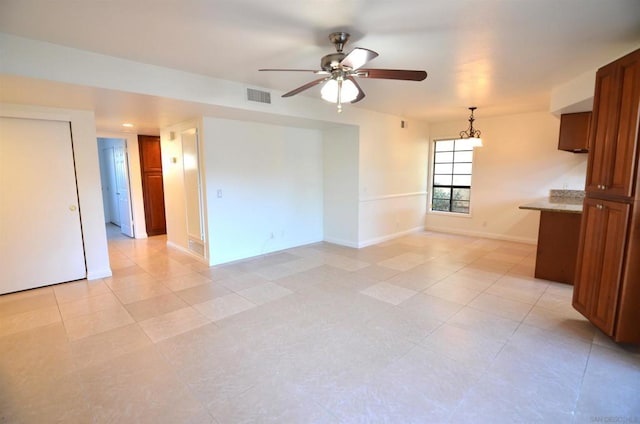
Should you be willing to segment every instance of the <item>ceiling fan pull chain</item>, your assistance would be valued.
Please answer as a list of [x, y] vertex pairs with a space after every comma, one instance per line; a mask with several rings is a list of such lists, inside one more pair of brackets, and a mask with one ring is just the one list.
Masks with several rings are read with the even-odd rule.
[[338, 86], [337, 93], [337, 107], [338, 113], [342, 113], [342, 85], [343, 81], [342, 78], [338, 78], [337, 81]]

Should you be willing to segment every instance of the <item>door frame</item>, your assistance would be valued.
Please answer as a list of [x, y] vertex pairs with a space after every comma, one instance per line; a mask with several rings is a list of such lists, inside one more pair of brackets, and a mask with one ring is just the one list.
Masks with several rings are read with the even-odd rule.
[[130, 194], [130, 205], [133, 218], [134, 236], [136, 239], [147, 238], [144, 208], [142, 183], [140, 167], [140, 162], [138, 142], [138, 134], [132, 133], [125, 133], [102, 131], [97, 131], [97, 138], [112, 138], [125, 140], [127, 160]]
[[98, 157], [96, 146], [96, 136], [95, 117], [92, 111], [57, 108], [32, 105], [23, 105], [4, 103], [0, 103], [0, 116], [71, 122], [71, 127], [76, 173], [77, 189], [80, 207], [81, 225], [84, 242], [86, 264], [87, 268], [87, 279], [92, 280], [110, 277], [112, 274], [109, 262], [108, 247], [104, 223], [104, 217], [100, 184]]

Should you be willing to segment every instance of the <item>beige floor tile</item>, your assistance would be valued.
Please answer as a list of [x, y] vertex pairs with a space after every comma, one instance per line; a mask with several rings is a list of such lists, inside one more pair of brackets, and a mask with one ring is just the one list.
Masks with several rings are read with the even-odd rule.
[[211, 321], [192, 307], [186, 307], [140, 322], [139, 324], [152, 341], [156, 343], [160, 341], [192, 330], [207, 324]]
[[527, 316], [533, 305], [531, 304], [516, 301], [486, 293], [482, 293], [469, 303], [469, 306], [474, 308], [506, 318], [515, 321], [522, 321]]
[[117, 306], [82, 315], [67, 319], [63, 321], [70, 341], [78, 340], [96, 334], [133, 323], [133, 319], [122, 305]]
[[431, 286], [424, 291], [425, 294], [436, 297], [439, 297], [443, 299], [463, 305], [467, 305], [480, 295], [480, 291], [475, 290], [446, 283], [445, 281], [440, 283], [437, 283]]
[[238, 294], [257, 305], [264, 304], [291, 294], [295, 292], [273, 283], [266, 283], [254, 287], [239, 291]]
[[416, 291], [397, 286], [384, 282], [379, 283], [361, 291], [360, 293], [394, 305], [397, 305], [408, 299], [416, 294]]
[[406, 271], [424, 263], [428, 258], [425, 258], [425, 255], [413, 253], [405, 253], [382, 261], [376, 265], [382, 266], [400, 271]]
[[194, 305], [194, 306], [199, 312], [213, 321], [217, 321], [248, 310], [256, 307], [256, 304], [253, 303], [237, 294], [233, 293], [228, 295], [213, 299], [206, 302]]
[[159, 282], [173, 291], [178, 291], [204, 284], [212, 283], [212, 280], [200, 274], [194, 272], [187, 274], [183, 275], [162, 280]]
[[56, 323], [61, 322], [61, 318], [57, 305], [48, 307], [36, 309], [25, 312], [13, 314], [0, 319], [0, 337]]
[[[0, 422], [168, 422], [220, 424], [226, 422], [585, 422], [597, 416], [639, 416], [637, 402], [640, 350], [613, 343], [571, 307], [573, 287], [534, 279], [529, 273], [535, 264], [535, 247], [515, 243], [423, 231], [359, 250], [322, 242], [211, 269], [166, 246], [166, 235], [137, 240], [119, 236], [108, 244], [115, 276], [97, 282], [82, 281], [0, 296], [0, 376]], [[434, 295], [452, 298], [471, 292], [480, 293], [465, 306]], [[378, 265], [389, 260], [403, 271]]]
[[153, 423], [190, 422], [195, 417], [201, 417], [205, 409], [195, 398], [171, 370], [169, 365], [160, 354], [151, 348], [132, 352], [95, 366], [82, 370], [80, 377], [84, 394], [92, 408], [93, 422], [146, 422]]
[[111, 308], [118, 308], [121, 304], [114, 294], [110, 292], [67, 302], [60, 302], [59, 307], [62, 317], [65, 320]]
[[189, 306], [179, 297], [173, 293], [172, 293], [162, 295], [131, 303], [125, 305], [125, 307], [131, 316], [138, 322], [179, 309]]
[[83, 280], [81, 281], [61, 284], [54, 286], [54, 291], [58, 302], [67, 302], [97, 295], [110, 293], [110, 291], [106, 284], [102, 280], [94, 281], [89, 281]]
[[0, 295], [0, 305], [32, 297], [35, 297], [46, 294], [53, 294], [53, 286], [44, 287], [38, 288]]
[[150, 339], [136, 323], [123, 326], [77, 340], [70, 342], [70, 348], [73, 359], [73, 364], [75, 369], [81, 369], [100, 364], [117, 357], [151, 345]]
[[123, 304], [128, 304], [163, 295], [171, 294], [171, 290], [157, 281], [143, 281], [145, 282], [135, 283], [126, 289], [118, 290], [114, 290], [114, 293]]
[[211, 282], [213, 283], [203, 284], [175, 292], [180, 298], [190, 305], [194, 305], [198, 303], [202, 303], [215, 298], [225, 296], [234, 292], [217, 282]]
[[0, 319], [19, 313], [28, 312], [34, 310], [48, 307], [57, 306], [57, 302], [52, 290], [34, 292], [31, 296], [15, 296], [22, 293], [32, 293], [29, 291], [1, 296], [0, 297]]

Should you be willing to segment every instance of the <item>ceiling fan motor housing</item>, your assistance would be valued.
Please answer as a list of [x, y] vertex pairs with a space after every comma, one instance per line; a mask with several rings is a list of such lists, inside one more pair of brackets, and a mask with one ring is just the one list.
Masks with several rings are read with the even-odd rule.
[[339, 67], [340, 63], [346, 56], [344, 53], [333, 53], [324, 56], [321, 60], [321, 69], [325, 71], [330, 72]]

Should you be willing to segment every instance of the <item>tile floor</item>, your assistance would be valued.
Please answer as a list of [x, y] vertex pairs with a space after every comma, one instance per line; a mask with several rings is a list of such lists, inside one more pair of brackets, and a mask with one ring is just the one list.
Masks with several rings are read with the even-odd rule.
[[97, 281], [82, 281], [0, 296], [0, 423], [436, 423], [533, 423], [640, 422], [640, 351], [637, 346], [620, 347], [613, 344], [571, 308], [571, 286], [533, 279], [534, 246], [432, 233], [420, 233], [359, 250], [323, 243], [300, 247], [225, 266], [209, 268], [167, 247], [165, 237], [136, 240], [116, 236], [109, 241], [113, 277]]

